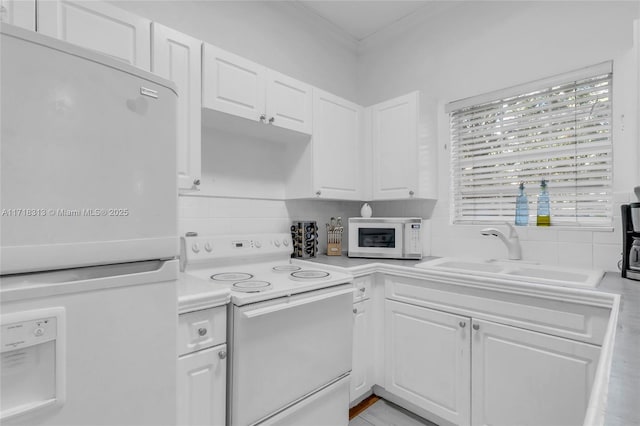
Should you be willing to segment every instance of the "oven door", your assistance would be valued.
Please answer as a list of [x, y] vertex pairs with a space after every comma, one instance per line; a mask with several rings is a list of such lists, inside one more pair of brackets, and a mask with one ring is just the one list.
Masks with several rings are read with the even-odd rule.
[[404, 225], [401, 223], [382, 222], [378, 223], [366, 223], [358, 224], [350, 223], [348, 255], [354, 257], [393, 258], [401, 258], [403, 254], [403, 233]]
[[[352, 324], [352, 284], [346, 284], [325, 289], [234, 308], [231, 336], [230, 401], [228, 424], [242, 426], [254, 424], [274, 414], [303, 399], [351, 370]], [[343, 408], [348, 411], [348, 401]]]

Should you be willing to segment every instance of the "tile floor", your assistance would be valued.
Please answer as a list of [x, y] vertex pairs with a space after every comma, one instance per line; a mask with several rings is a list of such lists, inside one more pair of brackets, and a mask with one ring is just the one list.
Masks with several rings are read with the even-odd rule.
[[349, 426], [437, 426], [437, 425], [419, 417], [387, 401], [380, 399], [349, 422]]

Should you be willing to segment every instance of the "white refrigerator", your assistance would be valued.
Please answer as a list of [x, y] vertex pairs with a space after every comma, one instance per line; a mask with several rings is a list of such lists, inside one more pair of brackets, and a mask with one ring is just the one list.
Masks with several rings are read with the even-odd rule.
[[176, 285], [177, 271], [176, 90], [170, 82], [104, 55], [6, 24], [0, 27], [0, 85], [1, 107], [0, 174], [0, 280], [2, 356], [0, 390], [0, 423], [5, 424], [53, 425], [147, 425], [176, 424]]

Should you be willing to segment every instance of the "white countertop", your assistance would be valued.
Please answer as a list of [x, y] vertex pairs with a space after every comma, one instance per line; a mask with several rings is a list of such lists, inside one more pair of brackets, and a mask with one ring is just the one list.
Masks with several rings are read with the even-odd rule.
[[208, 280], [200, 279], [188, 274], [183, 273], [179, 273], [178, 278], [178, 314], [210, 308], [227, 304], [230, 300], [230, 292], [228, 288], [223, 288], [212, 286]]

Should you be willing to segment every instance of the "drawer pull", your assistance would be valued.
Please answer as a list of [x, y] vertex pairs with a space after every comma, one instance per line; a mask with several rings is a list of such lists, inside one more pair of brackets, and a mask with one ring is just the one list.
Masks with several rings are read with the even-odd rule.
[[226, 351], [220, 351], [218, 354], [219, 358], [221, 359], [225, 359], [227, 355]]
[[199, 328], [198, 331], [199, 336], [205, 336], [207, 333], [207, 329], [205, 328]]
[[461, 322], [460, 320], [459, 325], [461, 328], [465, 328], [466, 326], [466, 322], [462, 321]]
[[474, 330], [479, 330], [480, 326], [479, 324], [473, 324], [473, 326], [472, 326]]
[[365, 287], [363, 287], [358, 290], [363, 293], [366, 291]]

